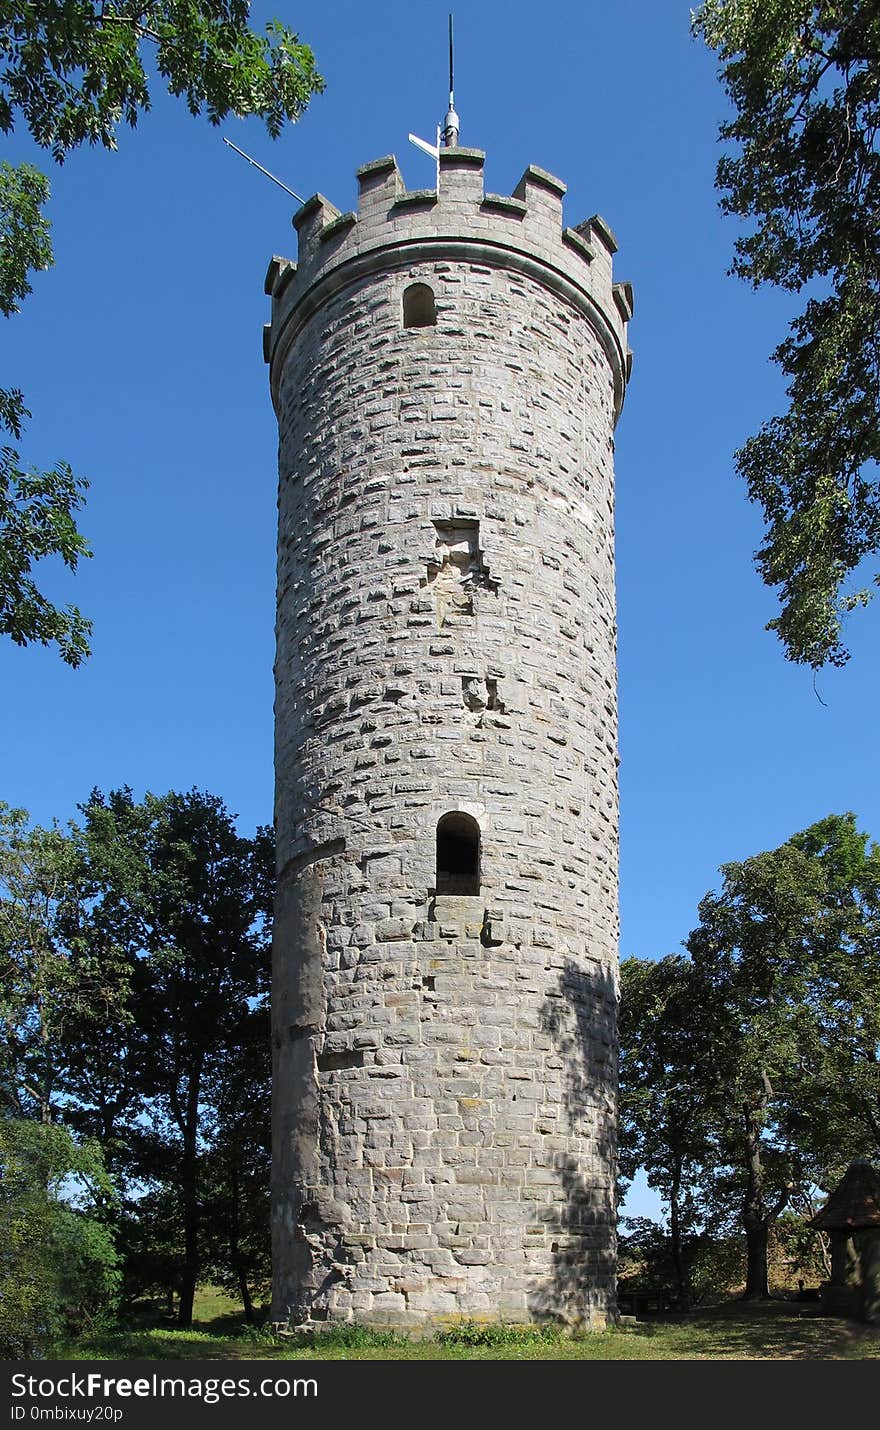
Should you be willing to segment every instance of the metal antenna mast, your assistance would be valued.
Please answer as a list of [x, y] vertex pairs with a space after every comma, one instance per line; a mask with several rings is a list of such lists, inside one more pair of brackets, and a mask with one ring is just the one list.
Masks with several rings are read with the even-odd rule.
[[439, 192], [439, 179], [440, 175], [439, 160], [441, 141], [445, 147], [454, 147], [458, 144], [459, 130], [459, 118], [454, 108], [453, 28], [453, 16], [450, 12], [449, 19], [449, 105], [443, 126], [438, 125], [436, 132], [436, 143], [432, 145], [412, 133], [408, 133], [409, 140], [435, 160], [437, 167], [437, 184]]
[[449, 104], [443, 127], [443, 142], [446, 147], [454, 147], [458, 144], [459, 130], [459, 118], [454, 107], [453, 21], [453, 16], [450, 12], [449, 19]]
[[224, 137], [223, 142], [237, 153], [253, 166], [294, 198], [301, 204], [305, 202], [304, 199], [237, 146], [231, 141]]

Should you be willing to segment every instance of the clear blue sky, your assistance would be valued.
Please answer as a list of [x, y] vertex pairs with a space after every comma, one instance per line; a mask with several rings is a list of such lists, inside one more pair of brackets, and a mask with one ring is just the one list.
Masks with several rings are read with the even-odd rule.
[[[49, 574], [55, 596], [76, 602], [95, 622], [94, 655], [86, 667], [70, 672], [53, 653], [0, 644], [0, 799], [27, 807], [39, 822], [70, 818], [91, 788], [130, 784], [138, 794], [199, 786], [222, 795], [246, 832], [271, 819], [276, 430], [261, 353], [264, 271], [272, 253], [295, 257], [291, 199], [222, 145], [224, 133], [305, 197], [320, 189], [342, 210], [355, 205], [357, 166], [395, 151], [410, 188], [432, 183], [431, 162], [406, 141], [410, 129], [430, 139], [446, 104], [446, 5], [308, 1], [282, 15], [315, 50], [328, 89], [274, 145], [256, 121], [230, 121], [217, 131], [156, 90], [153, 112], [120, 137], [119, 152], [81, 151], [59, 169], [19, 136], [3, 145], [6, 158], [34, 158], [51, 176], [56, 269], [37, 278], [20, 314], [4, 324], [3, 382], [20, 385], [34, 414], [22, 450], [35, 465], [66, 458], [92, 481], [82, 524], [95, 549], [77, 577]], [[615, 6], [487, 0], [456, 7], [456, 98], [463, 144], [486, 149], [487, 187], [508, 194], [529, 162], [565, 179], [568, 224], [600, 211], [619, 237], [616, 275], [635, 284], [634, 373], [617, 437], [622, 829], [622, 955], [658, 956], [677, 950], [721, 864], [773, 846], [823, 815], [853, 809], [862, 827], [880, 839], [876, 754], [878, 610], [852, 620], [850, 666], [818, 675], [787, 664], [765, 623], [777, 610], [751, 565], [762, 527], [732, 469], [732, 451], [782, 404], [781, 383], [767, 356], [783, 335], [792, 300], [750, 290], [727, 274], [736, 225], [718, 214], [713, 180], [724, 101], [711, 55], [690, 38], [688, 3], [617, 0]], [[271, 17], [273, 5], [256, 4], [254, 22]]]

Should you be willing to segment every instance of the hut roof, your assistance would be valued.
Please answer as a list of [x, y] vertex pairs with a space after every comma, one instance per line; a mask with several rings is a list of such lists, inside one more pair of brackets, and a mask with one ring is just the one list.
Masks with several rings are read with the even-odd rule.
[[880, 1173], [866, 1160], [852, 1162], [837, 1187], [830, 1195], [825, 1205], [810, 1221], [811, 1226], [824, 1230], [854, 1230], [870, 1227], [880, 1227]]

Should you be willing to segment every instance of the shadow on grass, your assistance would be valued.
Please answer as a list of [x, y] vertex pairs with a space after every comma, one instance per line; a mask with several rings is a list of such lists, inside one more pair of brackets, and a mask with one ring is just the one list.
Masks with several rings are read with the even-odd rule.
[[568, 1334], [552, 1326], [459, 1325], [418, 1342], [392, 1331], [374, 1331], [360, 1326], [338, 1326], [315, 1335], [301, 1333], [281, 1340], [240, 1324], [230, 1328], [228, 1314], [213, 1319], [208, 1326], [182, 1331], [165, 1327], [125, 1327], [92, 1336], [58, 1353], [58, 1359], [234, 1360], [576, 1360], [823, 1360], [880, 1359], [880, 1329], [800, 1312], [790, 1301], [755, 1304], [735, 1303], [682, 1318], [662, 1317], [598, 1334]]
[[97, 1326], [57, 1353], [65, 1359], [238, 1359], [247, 1354], [262, 1354], [260, 1347], [273, 1344], [273, 1339], [259, 1325], [249, 1325], [244, 1318], [244, 1313], [225, 1297], [209, 1291], [196, 1294], [196, 1311], [192, 1326], [186, 1330], [179, 1327], [175, 1316], [157, 1301], [144, 1300], [133, 1304], [120, 1314], [116, 1323]]
[[803, 1360], [880, 1358], [880, 1331], [851, 1321], [819, 1316], [814, 1310], [805, 1311], [791, 1301], [781, 1299], [755, 1303], [732, 1302], [681, 1318], [662, 1316], [638, 1323], [634, 1333], [655, 1340], [664, 1347], [664, 1359], [679, 1353], [682, 1358]]

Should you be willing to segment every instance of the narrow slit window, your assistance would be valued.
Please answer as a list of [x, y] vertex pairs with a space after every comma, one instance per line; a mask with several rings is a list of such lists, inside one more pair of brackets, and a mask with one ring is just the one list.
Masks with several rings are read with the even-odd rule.
[[469, 896], [480, 895], [480, 829], [476, 821], [468, 815], [455, 812], [443, 816], [438, 823], [436, 839], [436, 893]]
[[403, 319], [404, 327], [423, 327], [436, 325], [437, 319], [436, 303], [433, 291], [429, 285], [422, 283], [408, 285], [403, 294]]

